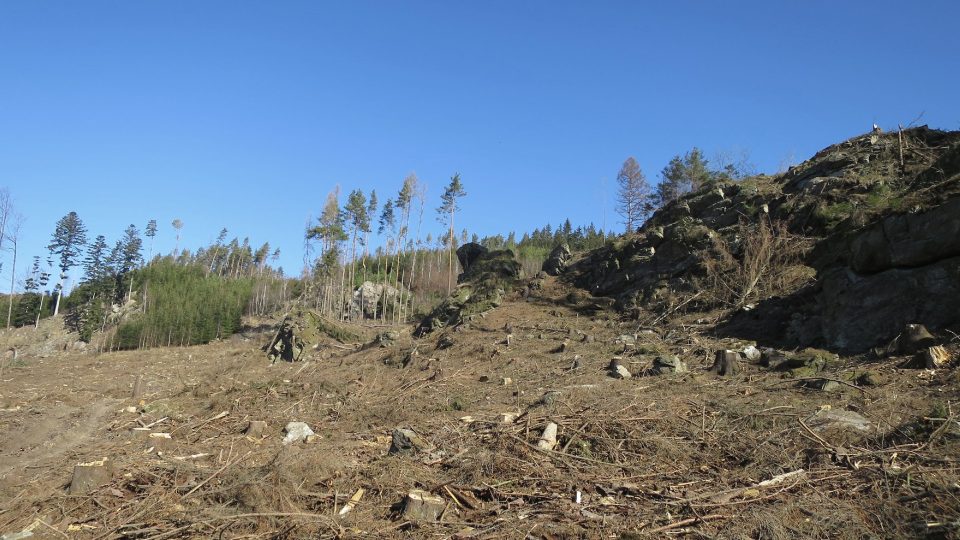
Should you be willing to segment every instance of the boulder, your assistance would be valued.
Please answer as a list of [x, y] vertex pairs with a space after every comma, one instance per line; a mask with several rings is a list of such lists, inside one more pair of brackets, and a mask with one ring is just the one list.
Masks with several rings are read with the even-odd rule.
[[477, 243], [472, 242], [460, 246], [456, 251], [457, 258], [464, 273], [466, 273], [477, 260], [489, 252], [487, 248]]
[[856, 412], [843, 410], [836, 410], [824, 408], [805, 419], [805, 424], [815, 431], [822, 432], [829, 431], [833, 429], [850, 430], [862, 432], [871, 431], [874, 425], [867, 419]]
[[282, 441], [284, 445], [287, 445], [299, 442], [306, 442], [311, 437], [316, 435], [307, 424], [303, 422], [289, 422], [285, 427], [285, 436]]
[[422, 337], [436, 330], [449, 326], [456, 326], [469, 321], [499, 306], [503, 301], [507, 290], [513, 286], [520, 273], [520, 265], [515, 259], [513, 252], [509, 250], [488, 251], [477, 244], [467, 249], [468, 244], [461, 247], [466, 270], [458, 276], [458, 286], [445, 300], [425, 317], [414, 331], [414, 337]]
[[390, 454], [399, 454], [403, 455], [412, 454], [419, 452], [431, 452], [435, 447], [423, 438], [412, 429], [404, 428], [393, 429], [391, 444], [389, 451]]
[[742, 350], [741, 353], [745, 359], [751, 362], [756, 362], [760, 361], [762, 357], [762, 353], [757, 347], [753, 345], [749, 345]]
[[401, 292], [396, 288], [388, 284], [376, 283], [369, 281], [365, 281], [354, 291], [350, 307], [350, 314], [351, 318], [374, 318], [381, 315], [385, 306], [393, 306], [401, 299]]
[[572, 255], [569, 245], [565, 243], [561, 243], [554, 247], [542, 265], [542, 271], [552, 276], [557, 276], [561, 274], [566, 270], [567, 264]]
[[686, 364], [674, 355], [660, 355], [655, 358], [650, 372], [655, 375], [663, 375], [677, 373], [684, 373], [688, 371]]
[[608, 370], [611, 377], [622, 379], [629, 379], [633, 376], [626, 367], [622, 365], [620, 358], [613, 358], [608, 366]]

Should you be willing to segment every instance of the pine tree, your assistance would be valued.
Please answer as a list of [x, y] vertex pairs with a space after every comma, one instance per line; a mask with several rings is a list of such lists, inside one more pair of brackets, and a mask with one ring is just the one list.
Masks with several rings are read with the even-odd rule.
[[623, 218], [627, 233], [632, 232], [641, 224], [644, 217], [650, 210], [650, 187], [636, 160], [632, 157], [628, 157], [623, 164], [617, 176], [618, 189], [617, 206], [617, 211]]
[[708, 163], [699, 148], [695, 147], [683, 156], [675, 156], [661, 172], [661, 181], [657, 188], [657, 192], [654, 198], [657, 207], [661, 207], [689, 192], [695, 191], [715, 178], [716, 174], [709, 169]]
[[[129, 274], [142, 263], [142, 241], [139, 235], [139, 230], [132, 224], [127, 227], [122, 238], [116, 242], [113, 252], [113, 261], [117, 284], [117, 297], [122, 296], [124, 289], [128, 289], [128, 293], [132, 291], [133, 279]], [[226, 229], [222, 229], [222, 235], [226, 235]]]
[[[309, 229], [306, 235], [307, 239], [319, 239], [321, 243], [321, 255], [317, 259], [314, 266], [314, 275], [324, 283], [322, 296], [319, 292], [317, 298], [317, 307], [323, 312], [328, 305], [331, 310], [334, 306], [332, 293], [334, 269], [339, 265], [340, 249], [340, 243], [348, 237], [343, 228], [343, 222], [338, 201], [340, 189], [338, 185], [328, 195], [323, 210], [316, 226]], [[342, 294], [336, 296], [341, 299]]]
[[358, 189], [353, 191], [349, 194], [347, 203], [343, 210], [344, 220], [350, 230], [352, 241], [351, 268], [350, 283], [349, 291], [352, 291], [355, 284], [356, 272], [356, 252], [358, 236], [362, 244], [363, 239], [360, 235], [365, 231], [369, 229], [370, 220], [367, 211], [367, 202], [366, 198], [361, 190]]
[[[395, 242], [394, 237], [396, 229], [396, 223], [393, 199], [387, 199], [383, 206], [378, 221], [378, 234], [383, 235], [385, 231], [387, 233], [385, 245], [385, 259], [383, 279], [384, 293], [384, 301], [386, 298], [386, 287], [388, 283], [389, 267], [389, 262], [392, 256], [391, 250]], [[384, 321], [386, 320], [386, 303], [385, 301], [381, 310], [381, 315]], [[380, 262], [378, 257], [378, 272]]]
[[[395, 273], [395, 284], [397, 289], [400, 293], [402, 299], [403, 284], [405, 283], [405, 277], [401, 271], [401, 250], [408, 244], [405, 241], [409, 232], [409, 222], [413, 199], [416, 194], [419, 190], [418, 183], [418, 179], [415, 173], [412, 173], [405, 178], [400, 191], [399, 191], [395, 206], [400, 212], [400, 230], [397, 236], [397, 243]], [[397, 323], [402, 315], [402, 303], [399, 310], [395, 310], [395, 317]]]
[[76, 212], [70, 212], [58, 221], [51, 242], [48, 246], [51, 256], [55, 255], [59, 256], [59, 267], [61, 271], [56, 291], [57, 298], [54, 310], [54, 317], [58, 314], [63, 292], [68, 276], [69, 269], [77, 264], [77, 258], [80, 254], [80, 250], [86, 243], [86, 229]]
[[157, 233], [157, 222], [154, 218], [148, 221], [146, 226], [144, 235], [149, 239], [149, 252], [147, 260], [148, 262], [152, 260], [153, 242], [155, 237]]
[[439, 215], [438, 219], [447, 226], [448, 230], [447, 236], [449, 261], [448, 266], [448, 293], [452, 291], [453, 267], [453, 257], [454, 245], [456, 238], [454, 225], [455, 215], [459, 208], [458, 200], [465, 197], [466, 193], [461, 182], [459, 173], [456, 173], [451, 179], [450, 183], [446, 188], [441, 197], [442, 204], [437, 210]]
[[112, 283], [108, 279], [110, 273], [106, 238], [102, 235], [98, 235], [95, 239], [93, 243], [88, 246], [87, 253], [83, 261], [84, 274], [83, 283], [88, 284], [93, 290], [94, 296], [101, 296], [106, 298], [111, 296]]

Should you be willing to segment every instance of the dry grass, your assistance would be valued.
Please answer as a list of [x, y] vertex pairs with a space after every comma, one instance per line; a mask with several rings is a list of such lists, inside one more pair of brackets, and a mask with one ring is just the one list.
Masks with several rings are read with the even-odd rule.
[[803, 266], [802, 262], [812, 246], [812, 240], [789, 232], [785, 224], [771, 221], [764, 216], [754, 223], [741, 222], [738, 237], [733, 242], [720, 236], [713, 237], [711, 248], [700, 254], [703, 274], [695, 283], [695, 289], [701, 292], [701, 305], [736, 309], [760, 299], [790, 294], [810, 282], [814, 276], [811, 270]]
[[[583, 317], [563, 301], [570, 291], [552, 279], [527, 302], [515, 297], [471, 327], [449, 333], [454, 345], [438, 350], [435, 337], [362, 351], [317, 351], [308, 363], [269, 365], [258, 350], [259, 341], [234, 341], [190, 348], [32, 359], [7, 371], [0, 394], [22, 408], [0, 416], [0, 431], [10, 435], [0, 446], [0, 531], [18, 531], [40, 520], [70, 538], [227, 538], [459, 537], [464, 538], [659, 538], [669, 535], [718, 538], [913, 538], [933, 533], [950, 538], [959, 516], [960, 444], [951, 403], [960, 398], [955, 371], [897, 370], [895, 360], [867, 367], [887, 379], [883, 386], [826, 393], [795, 385], [757, 366], [745, 365], [742, 375], [726, 379], [705, 372], [711, 350], [738, 347], [736, 342], [703, 337], [677, 326], [641, 335], [636, 348], [615, 341], [636, 322]], [[64, 490], [75, 462], [113, 456], [120, 470], [113, 482], [88, 495], [70, 497]], [[814, 435], [800, 422], [824, 406], [860, 412], [876, 426], [871, 434], [819, 432]], [[614, 354], [635, 374], [649, 367], [655, 349], [678, 354], [691, 366], [691, 374], [616, 380], [604, 368]], [[399, 514], [398, 505], [410, 489], [424, 489], [442, 497], [448, 505], [440, 522], [412, 523]], [[430, 452], [399, 456], [388, 454], [392, 429], [412, 427], [436, 448]], [[154, 422], [174, 438], [161, 454], [147, 452], [129, 429]], [[280, 442], [282, 425], [291, 420], [307, 421], [322, 438], [312, 443], [284, 447]], [[151, 381], [141, 414], [117, 412], [129, 403], [129, 384], [138, 372]], [[548, 453], [534, 447], [547, 421], [559, 424], [558, 447]], [[269, 422], [265, 439], [251, 439], [241, 433], [252, 418]], [[338, 512], [359, 487], [367, 491], [353, 511], [340, 518]], [[60, 437], [89, 423], [90, 435], [60, 446]], [[415, 344], [419, 353], [402, 369], [384, 361], [408, 353]], [[865, 368], [850, 364], [830, 377], [844, 378]], [[500, 423], [497, 416], [506, 412], [521, 414], [515, 422]], [[102, 402], [106, 413], [96, 418], [86, 408]], [[46, 428], [34, 445], [22, 435]], [[795, 472], [773, 487], [759, 483]], [[514, 329], [510, 346], [505, 343], [505, 324]], [[36, 419], [62, 419], [44, 427]], [[559, 391], [548, 404], [542, 396]]]

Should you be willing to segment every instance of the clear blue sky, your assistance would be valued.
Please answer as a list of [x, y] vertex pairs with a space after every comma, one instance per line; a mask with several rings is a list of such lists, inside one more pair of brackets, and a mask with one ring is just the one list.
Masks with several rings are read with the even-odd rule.
[[800, 162], [824, 146], [868, 130], [873, 122], [889, 129], [923, 115], [921, 122], [945, 129], [960, 129], [960, 3], [953, 1], [544, 2], [94, 1], [6, 0], [0, 3], [0, 186], [8, 186], [27, 221], [21, 238], [23, 271], [31, 255], [44, 253], [57, 218], [76, 210], [91, 232], [115, 241], [127, 225], [159, 220], [158, 251], [173, 248], [172, 218], [184, 220], [183, 245], [192, 249], [212, 241], [221, 227], [257, 245], [266, 240], [283, 251], [281, 263], [288, 271], [300, 270], [304, 221], [320, 212], [325, 196], [336, 184], [393, 196], [411, 170], [429, 186], [428, 227], [439, 229], [432, 211], [450, 175], [459, 170], [468, 193], [458, 224], [482, 235], [520, 231], [570, 218], [575, 225], [592, 222], [621, 230], [613, 214], [614, 176], [625, 158], [634, 155], [652, 181], [671, 156], [697, 145], [707, 152], [748, 150], [759, 171], [773, 172], [785, 161]]

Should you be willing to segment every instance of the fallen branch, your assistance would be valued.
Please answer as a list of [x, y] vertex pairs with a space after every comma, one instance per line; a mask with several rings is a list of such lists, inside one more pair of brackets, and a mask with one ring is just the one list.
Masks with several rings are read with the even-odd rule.
[[181, 499], [185, 499], [195, 492], [210, 481], [228, 468], [242, 461], [251, 455], [253, 451], [248, 451], [245, 455], [231, 462], [229, 462], [215, 472], [206, 479], [187, 492]]
[[839, 379], [827, 377], [804, 377], [802, 378], [788, 379], [769, 385], [769, 387], [773, 387], [795, 382], [814, 381], [830, 381], [845, 385], [858, 390], [868, 395], [871, 393], [868, 390], [862, 387], [846, 381]]
[[683, 527], [686, 526], [715, 520], [728, 518], [728, 516], [719, 514], [706, 515], [706, 516], [690, 518], [682, 520], [648, 531], [648, 533], [656, 533]]

